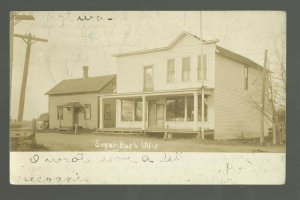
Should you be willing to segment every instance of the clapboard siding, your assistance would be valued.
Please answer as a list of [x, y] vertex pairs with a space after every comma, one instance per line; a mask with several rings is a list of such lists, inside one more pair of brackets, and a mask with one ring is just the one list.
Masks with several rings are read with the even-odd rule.
[[[79, 120], [79, 126], [81, 126], [85, 128], [91, 128], [89, 129], [97, 128], [98, 109], [97, 100], [97, 95], [98, 94], [94, 93], [92, 94], [84, 94], [62, 95], [57, 95], [49, 96], [49, 122], [50, 128], [57, 128], [60, 126], [60, 122], [57, 118], [57, 106], [65, 104], [71, 102], [79, 102], [83, 105], [86, 104], [90, 104], [91, 106], [91, 119], [89, 120], [85, 120], [84, 117], [84, 113], [82, 109], [78, 114]], [[63, 120], [61, 120], [61, 126], [72, 126], [72, 111], [69, 110], [65, 108], [63, 114]]]
[[[109, 83], [99, 92], [89, 93], [85, 93], [54, 95], [49, 95], [49, 128], [59, 128], [61, 123], [61, 126], [72, 126], [72, 116], [73, 118], [72, 111], [67, 109], [63, 109], [63, 120], [59, 121], [57, 118], [57, 106], [58, 106], [72, 102], [78, 102], [82, 104], [82, 105], [87, 104], [91, 104], [91, 120], [84, 120], [84, 112], [82, 108], [78, 114], [79, 126], [90, 129], [94, 129], [98, 128], [99, 120], [99, 110], [100, 106], [98, 104], [98, 95], [101, 94], [113, 93], [114, 85], [115, 85], [114, 80]], [[115, 118], [115, 101], [107, 101], [103, 103], [111, 104], [112, 111], [112, 118]]]
[[[154, 91], [183, 89], [190, 88], [198, 88], [202, 86], [202, 82], [197, 79], [197, 58], [201, 53], [201, 44], [199, 40], [189, 35], [186, 35], [171, 48], [166, 50], [122, 56], [117, 58], [117, 92], [120, 93], [139, 92], [143, 92], [144, 76], [144, 66], [153, 66], [153, 83]], [[214, 42], [209, 44], [204, 44], [203, 51], [207, 56], [207, 80], [204, 81], [205, 85], [210, 88], [214, 88], [215, 60], [215, 52], [216, 46]], [[190, 81], [182, 81], [182, 57], [190, 57]], [[175, 81], [171, 83], [167, 82], [167, 59], [175, 59]]]
[[[217, 54], [216, 55], [215, 84], [215, 139], [235, 139], [244, 137], [246, 138], [259, 137], [260, 133], [260, 112], [257, 107], [257, 103], [260, 103], [261, 93], [262, 71], [249, 67], [249, 85], [248, 90], [244, 90], [244, 64], [235, 61]], [[267, 133], [267, 129], [269, 125], [265, 124], [265, 136]]]

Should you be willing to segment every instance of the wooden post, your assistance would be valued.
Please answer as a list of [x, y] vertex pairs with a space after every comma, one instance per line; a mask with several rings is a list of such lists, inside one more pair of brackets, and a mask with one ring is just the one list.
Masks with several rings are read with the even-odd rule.
[[187, 122], [187, 113], [188, 115], [187, 108], [187, 96], [185, 96], [185, 103], [184, 101], [185, 105], [185, 108], [184, 121]]
[[78, 125], [76, 122], [75, 126], [75, 130], [74, 131], [75, 135], [77, 135]]
[[201, 136], [203, 140], [204, 138], [204, 116], [205, 118], [204, 113], [205, 113], [204, 110], [204, 86], [202, 86], [201, 97], [201, 125], [202, 123], [201, 130]]
[[198, 129], [198, 92], [194, 92], [194, 128], [193, 126], [194, 131], [197, 131]]
[[146, 98], [144, 94], [142, 97], [142, 130], [145, 130], [146, 128]]
[[164, 139], [164, 140], [168, 139], [168, 131], [169, 125], [167, 124], [165, 128]]
[[29, 64], [31, 48], [32, 43], [31, 40], [32, 40], [30, 36], [28, 39], [26, 51], [24, 67], [22, 83], [21, 88], [20, 98], [19, 102], [19, 106], [18, 121], [22, 121], [23, 117], [24, 110], [25, 96], [26, 88], [27, 84], [27, 80]]
[[260, 144], [263, 145], [264, 143], [264, 116], [265, 100], [265, 83], [266, 79], [264, 78], [266, 78], [265, 73], [266, 75], [267, 58], [268, 50], [265, 50], [264, 63], [262, 79], [262, 87], [261, 104], [261, 129]]
[[[59, 107], [58, 111], [60, 112], [58, 112], [59, 118], [59, 128], [61, 128], [61, 117], [63, 114], [63, 110], [64, 108], [63, 107]], [[61, 113], [62, 113], [62, 114], [61, 115]]]
[[32, 121], [32, 142], [33, 144], [37, 144], [36, 139], [36, 121], [34, 118]]

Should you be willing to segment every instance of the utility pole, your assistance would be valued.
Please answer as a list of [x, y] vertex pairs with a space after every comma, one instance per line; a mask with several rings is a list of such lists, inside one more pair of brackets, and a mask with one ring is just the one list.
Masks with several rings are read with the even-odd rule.
[[201, 61], [200, 59], [201, 65], [201, 78], [202, 82], [201, 95], [201, 138], [203, 141], [205, 137], [204, 136], [205, 133], [204, 128], [204, 96], [204, 75], [203, 60], [204, 56], [203, 55], [203, 40], [202, 23], [202, 13], [200, 10], [200, 34], [201, 50]]
[[264, 63], [263, 69], [262, 84], [262, 88], [261, 105], [261, 131], [260, 144], [263, 145], [264, 143], [264, 116], [265, 100], [265, 90], [266, 74], [267, 60], [268, 54], [268, 50], [265, 50]]
[[[22, 20], [35, 20], [35, 18], [31, 15], [19, 15], [15, 12], [14, 11], [10, 12], [10, 45], [10, 93], [11, 95], [12, 83], [12, 78], [13, 60], [13, 47], [14, 47], [13, 43], [14, 29], [15, 25], [19, 23]], [[11, 96], [10, 97], [11, 99]]]
[[26, 87], [27, 83], [27, 79], [29, 64], [31, 47], [34, 42], [38, 41], [43, 42], [47, 42], [48, 40], [46, 39], [38, 38], [29, 33], [30, 34], [22, 35], [18, 34], [14, 34], [15, 37], [18, 37], [22, 39], [27, 45], [25, 59], [23, 75], [22, 83], [21, 88], [19, 106], [18, 121], [22, 121], [23, 120], [23, 116], [25, 99]]

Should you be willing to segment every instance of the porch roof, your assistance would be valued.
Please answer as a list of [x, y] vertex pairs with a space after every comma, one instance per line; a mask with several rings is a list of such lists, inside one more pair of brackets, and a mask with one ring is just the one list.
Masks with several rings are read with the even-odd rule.
[[[192, 94], [195, 92], [199, 92], [197, 93], [201, 94], [201, 88], [190, 88], [188, 89], [167, 90], [161, 91], [141, 92], [123, 93], [107, 94], [103, 94], [97, 95], [101, 98], [112, 99], [124, 98], [131, 97], [141, 97], [146, 96], [144, 97], [153, 96], [158, 96], [177, 95], [183, 95]], [[213, 91], [213, 89], [211, 88], [205, 88], [204, 93], [206, 95], [211, 95]]]
[[61, 105], [61, 107], [66, 108], [82, 108], [83, 107], [81, 103], [79, 102], [71, 102]]

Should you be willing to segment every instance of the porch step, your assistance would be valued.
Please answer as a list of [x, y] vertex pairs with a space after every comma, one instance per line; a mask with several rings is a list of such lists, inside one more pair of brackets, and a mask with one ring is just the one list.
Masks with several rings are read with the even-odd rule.
[[143, 133], [144, 132], [140, 129], [129, 129], [113, 128], [106, 128], [102, 129], [99, 129], [95, 132], [94, 133], [108, 134], [117, 135], [138, 135]]
[[57, 129], [60, 131], [70, 131], [74, 128], [70, 127], [61, 127]]
[[[195, 131], [188, 129], [147, 129], [143, 131], [142, 129], [137, 129], [131, 128], [133, 129], [123, 128], [106, 128], [102, 129], [99, 129], [93, 133], [98, 133], [112, 135], [138, 135], [150, 133], [158, 133], [177, 134], [199, 134], [199, 131]], [[205, 136], [213, 136], [214, 132], [213, 130], [205, 130]]]

